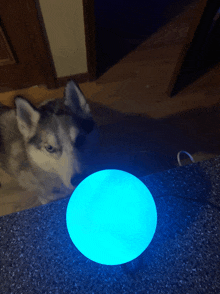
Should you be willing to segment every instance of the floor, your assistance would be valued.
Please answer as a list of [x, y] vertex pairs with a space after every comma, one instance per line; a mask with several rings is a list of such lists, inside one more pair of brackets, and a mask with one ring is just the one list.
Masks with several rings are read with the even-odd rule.
[[[181, 15], [177, 17], [150, 37], [136, 49], [125, 57], [98, 79], [93, 82], [84, 83], [79, 85], [89, 102], [95, 119], [100, 128], [102, 143], [102, 151], [98, 158], [94, 158], [92, 164], [94, 169], [107, 168], [120, 168], [128, 171], [138, 176], [143, 176], [151, 173], [160, 172], [177, 166], [177, 154], [181, 149], [190, 152], [194, 157], [196, 162], [220, 155], [220, 113], [219, 108], [220, 86], [217, 69], [211, 70], [171, 99], [167, 93], [168, 86], [187, 34], [189, 24], [194, 16], [192, 4]], [[1, 187], [0, 192], [0, 216], [39, 205], [35, 196], [19, 188], [16, 182], [0, 170]], [[13, 98], [17, 95], [22, 95], [36, 105], [45, 99], [56, 98], [62, 98], [64, 88], [50, 90], [40, 85], [29, 88], [10, 92], [0, 93], [0, 101], [6, 105], [13, 106]], [[183, 165], [191, 162], [183, 157]]]

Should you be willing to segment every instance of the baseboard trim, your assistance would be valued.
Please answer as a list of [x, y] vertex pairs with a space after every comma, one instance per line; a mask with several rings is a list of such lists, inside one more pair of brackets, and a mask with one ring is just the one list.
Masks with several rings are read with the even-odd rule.
[[82, 83], [91, 81], [95, 80], [95, 79], [91, 77], [91, 76], [88, 72], [86, 73], [79, 74], [68, 76], [57, 78], [56, 85], [57, 83], [57, 87], [61, 87], [65, 86], [68, 81], [69, 80], [73, 79], [74, 80], [78, 83]]

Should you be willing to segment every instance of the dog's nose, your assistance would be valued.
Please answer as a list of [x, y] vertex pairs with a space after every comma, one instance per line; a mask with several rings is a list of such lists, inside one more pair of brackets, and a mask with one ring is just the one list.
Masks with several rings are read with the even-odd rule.
[[75, 187], [85, 178], [85, 175], [79, 174], [75, 175], [71, 180], [71, 184]]

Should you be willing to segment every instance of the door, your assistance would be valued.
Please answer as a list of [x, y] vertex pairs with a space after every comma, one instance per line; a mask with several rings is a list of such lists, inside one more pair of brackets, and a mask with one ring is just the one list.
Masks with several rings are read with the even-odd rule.
[[43, 84], [50, 88], [57, 86], [55, 82], [56, 75], [50, 51], [49, 46], [46, 42], [44, 30], [40, 23], [41, 17], [40, 12], [37, 8], [34, 0], [1, 0], [0, 3], [0, 91], [5, 91], [19, 89], [39, 84]]
[[[200, 0], [194, 12], [194, 18], [189, 28], [187, 37], [184, 44], [174, 71], [167, 93], [171, 97], [175, 95], [186, 87], [194, 82], [213, 68], [215, 67], [216, 72], [220, 72], [220, 57], [219, 53], [220, 49], [220, 5], [219, 0]], [[219, 77], [217, 77], [218, 81]]]

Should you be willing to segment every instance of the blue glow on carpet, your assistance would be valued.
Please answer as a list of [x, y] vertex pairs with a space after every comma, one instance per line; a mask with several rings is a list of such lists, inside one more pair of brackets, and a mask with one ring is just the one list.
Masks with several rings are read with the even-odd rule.
[[110, 169], [100, 171], [92, 174], [85, 179], [77, 186], [70, 199], [67, 208], [66, 217], [67, 227], [71, 240], [82, 254], [91, 260], [98, 263], [108, 265], [116, 265], [128, 262], [138, 257], [147, 247], [150, 243], [155, 233], [157, 222], [157, 213], [155, 203], [151, 194], [147, 187], [137, 178], [129, 173], [120, 170]]

